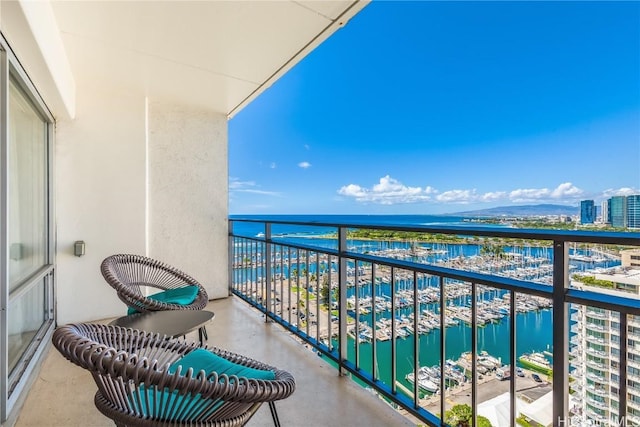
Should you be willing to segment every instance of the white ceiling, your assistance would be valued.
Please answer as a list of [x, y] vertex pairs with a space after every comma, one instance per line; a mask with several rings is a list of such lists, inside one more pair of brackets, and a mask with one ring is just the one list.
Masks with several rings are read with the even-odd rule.
[[83, 1], [54, 1], [52, 5], [78, 91], [94, 85], [109, 86], [144, 92], [148, 96], [196, 106], [231, 115], [269, 86], [281, 75], [364, 7], [368, 1]]

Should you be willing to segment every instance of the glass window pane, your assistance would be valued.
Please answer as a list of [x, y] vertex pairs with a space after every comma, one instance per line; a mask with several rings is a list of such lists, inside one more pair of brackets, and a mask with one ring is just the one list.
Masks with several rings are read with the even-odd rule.
[[48, 318], [46, 302], [46, 276], [43, 280], [27, 292], [10, 302], [8, 309], [8, 347], [9, 351], [8, 358], [8, 365], [10, 374], [14, 369], [18, 361], [33, 339], [39, 329]]
[[9, 291], [15, 289], [23, 280], [47, 263], [47, 151], [46, 146], [47, 140], [46, 123], [18, 85], [11, 80], [9, 90], [9, 248]]

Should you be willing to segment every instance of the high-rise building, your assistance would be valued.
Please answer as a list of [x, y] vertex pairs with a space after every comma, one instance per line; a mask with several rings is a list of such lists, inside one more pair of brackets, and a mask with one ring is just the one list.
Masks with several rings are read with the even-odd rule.
[[609, 199], [610, 220], [611, 226], [619, 228], [623, 228], [627, 227], [627, 196], [615, 196]]
[[600, 222], [604, 224], [610, 224], [610, 215], [609, 204], [608, 200], [604, 200], [601, 205], [601, 217]]
[[593, 224], [595, 220], [595, 206], [593, 200], [582, 200], [580, 206], [581, 210], [580, 211], [580, 220], [581, 224]]
[[640, 229], [640, 195], [632, 195], [627, 197], [627, 227], [633, 229]]
[[[622, 425], [619, 420], [625, 420], [624, 414], [618, 414], [618, 404], [619, 370], [626, 368], [620, 365], [620, 323], [619, 314], [596, 307], [572, 304], [570, 354], [570, 387], [572, 391], [570, 406], [576, 425]], [[627, 406], [626, 425], [640, 425], [640, 316], [629, 316], [627, 363]], [[615, 283], [615, 290], [598, 290], [607, 294], [636, 298], [640, 296], [640, 271], [633, 264], [627, 265], [618, 271], [605, 274], [595, 274], [596, 279], [609, 281]], [[629, 261], [638, 256], [638, 251], [628, 253], [626, 257]]]

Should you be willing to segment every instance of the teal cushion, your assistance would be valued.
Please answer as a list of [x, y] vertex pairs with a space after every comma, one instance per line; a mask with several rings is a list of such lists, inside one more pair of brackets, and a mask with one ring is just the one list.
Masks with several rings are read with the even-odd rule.
[[[187, 286], [170, 289], [154, 294], [148, 296], [148, 298], [164, 303], [186, 305], [193, 303], [198, 295], [199, 287], [194, 285], [189, 285]], [[137, 310], [133, 307], [129, 307], [127, 315], [137, 313]]]
[[239, 377], [245, 377], [249, 379], [271, 380], [275, 380], [275, 371], [257, 369], [237, 364], [204, 349], [195, 349], [172, 364], [169, 368], [169, 373], [175, 373], [179, 365], [183, 367], [181, 373], [184, 376], [189, 368], [193, 368], [194, 375], [203, 369], [208, 375], [213, 372], [217, 372], [218, 375], [225, 374], [229, 376], [235, 375]]
[[[220, 399], [203, 399], [199, 393], [193, 396], [187, 395], [181, 395], [176, 391], [170, 392], [166, 389], [159, 392], [155, 386], [147, 387], [142, 383], [129, 397], [129, 404], [137, 413], [145, 417], [152, 417], [156, 419], [176, 421], [189, 422], [208, 417], [223, 405], [224, 401]], [[204, 349], [195, 349], [169, 366], [168, 373], [175, 373], [180, 365], [182, 366], [181, 375], [185, 375], [190, 367], [194, 370], [194, 376], [203, 369], [208, 374], [216, 371], [219, 375], [224, 374], [253, 379], [270, 380], [275, 380], [275, 372], [247, 367], [232, 362]]]

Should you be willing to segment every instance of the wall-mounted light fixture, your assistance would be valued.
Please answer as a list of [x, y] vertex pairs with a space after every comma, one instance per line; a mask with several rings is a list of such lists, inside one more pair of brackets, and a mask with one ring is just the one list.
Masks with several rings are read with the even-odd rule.
[[76, 241], [74, 244], [74, 255], [78, 257], [85, 255], [85, 242], [80, 240], [81, 241]]

